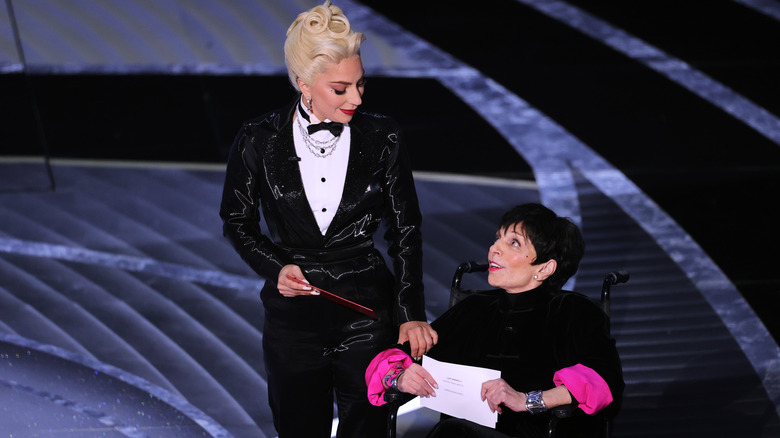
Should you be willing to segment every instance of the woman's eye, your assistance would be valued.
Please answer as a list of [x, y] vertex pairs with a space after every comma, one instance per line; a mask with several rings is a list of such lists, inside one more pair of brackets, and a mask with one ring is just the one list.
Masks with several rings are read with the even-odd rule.
[[337, 95], [344, 95], [346, 91], [346, 89], [342, 90], [334, 89], [334, 93]]

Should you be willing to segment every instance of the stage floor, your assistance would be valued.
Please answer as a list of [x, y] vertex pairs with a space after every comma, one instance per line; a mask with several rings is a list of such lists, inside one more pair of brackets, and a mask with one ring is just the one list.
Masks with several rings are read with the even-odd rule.
[[[0, 194], [0, 355], [6, 364], [0, 371], [4, 399], [2, 416], [15, 419], [2, 424], [17, 436], [49, 430], [73, 436], [101, 431], [135, 430], [148, 436], [225, 436], [250, 437], [275, 436], [268, 409], [261, 347], [263, 311], [258, 295], [262, 283], [222, 237], [218, 208], [224, 169], [190, 166], [56, 161], [53, 168], [58, 190], [19, 190]], [[740, 433], [748, 423], [755, 430], [747, 436], [771, 436], [779, 431], [780, 422], [759, 376], [728, 327], [676, 263], [641, 227], [583, 177], [576, 180], [583, 232], [589, 245], [576, 280], [576, 289], [597, 298], [603, 277], [609, 270], [624, 269], [631, 273], [630, 282], [613, 288], [612, 327], [623, 361], [627, 385], [623, 410], [615, 424], [615, 436], [681, 436], [706, 431], [709, 436]], [[484, 260], [499, 217], [508, 205], [539, 200], [538, 188], [534, 182], [419, 173], [416, 180], [425, 220], [425, 275], [428, 316], [433, 320], [446, 309], [453, 270], [463, 260]], [[27, 163], [0, 164], [3, 178], [31, 188], [46, 180], [44, 165]], [[402, 437], [422, 436], [436, 418], [423, 410], [401, 416]], [[486, 287], [484, 279], [474, 276], [472, 287]]]

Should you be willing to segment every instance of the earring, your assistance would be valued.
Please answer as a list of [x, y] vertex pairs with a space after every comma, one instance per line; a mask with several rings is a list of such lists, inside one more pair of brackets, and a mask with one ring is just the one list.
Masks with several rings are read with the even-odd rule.
[[306, 99], [306, 105], [309, 112], [312, 112], [311, 101], [311, 97], [307, 96]]
[[538, 279], [538, 275], [534, 275], [534, 279]]

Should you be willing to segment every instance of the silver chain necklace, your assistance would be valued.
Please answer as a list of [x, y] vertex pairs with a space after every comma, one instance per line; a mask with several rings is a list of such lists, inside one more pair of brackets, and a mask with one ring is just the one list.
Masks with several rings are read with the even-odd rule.
[[311, 153], [316, 157], [321, 158], [325, 158], [331, 155], [335, 150], [338, 144], [340, 137], [340, 135], [324, 141], [317, 140], [312, 137], [303, 126], [300, 120], [300, 116], [296, 120], [300, 132], [305, 144]]

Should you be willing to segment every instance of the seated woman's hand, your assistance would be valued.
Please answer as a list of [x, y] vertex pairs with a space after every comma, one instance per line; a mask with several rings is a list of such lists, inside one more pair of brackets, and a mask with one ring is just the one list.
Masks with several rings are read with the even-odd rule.
[[410, 344], [410, 353], [413, 358], [417, 359], [430, 350], [438, 341], [438, 334], [426, 321], [411, 321], [401, 324], [399, 332], [398, 344], [404, 344], [407, 340]]
[[438, 384], [428, 371], [418, 364], [411, 364], [400, 376], [397, 381], [397, 388], [402, 392], [416, 395], [424, 397], [436, 396], [435, 389], [438, 389]]
[[481, 399], [488, 402], [491, 412], [495, 412], [502, 413], [501, 404], [516, 412], [525, 411], [525, 396], [523, 393], [516, 391], [505, 381], [501, 378], [487, 381], [482, 384], [481, 393]]

